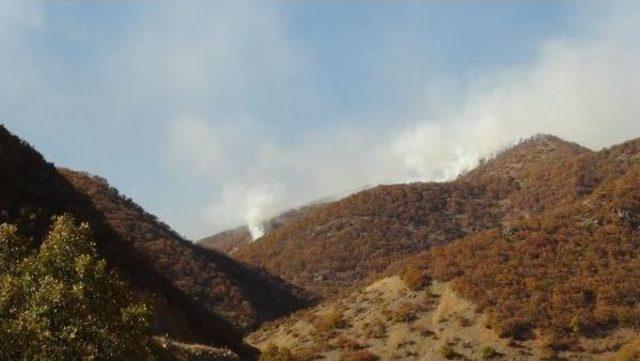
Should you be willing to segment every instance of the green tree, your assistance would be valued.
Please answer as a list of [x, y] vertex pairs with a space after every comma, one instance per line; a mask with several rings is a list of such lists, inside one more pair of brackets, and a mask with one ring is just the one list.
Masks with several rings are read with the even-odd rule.
[[137, 300], [127, 286], [118, 275], [108, 268], [105, 261], [99, 258], [87, 224], [77, 225], [71, 216], [55, 217], [49, 234], [37, 251], [28, 240], [18, 235], [14, 226], [0, 225], [0, 360], [116, 360], [145, 359], [148, 353], [150, 312], [146, 303]]

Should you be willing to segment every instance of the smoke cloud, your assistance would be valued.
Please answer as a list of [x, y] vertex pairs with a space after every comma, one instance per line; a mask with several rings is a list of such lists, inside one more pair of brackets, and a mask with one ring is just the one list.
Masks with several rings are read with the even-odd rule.
[[640, 57], [640, 9], [637, 5], [620, 6], [608, 19], [584, 24], [589, 35], [575, 39], [550, 39], [542, 45], [535, 60], [482, 76], [469, 85], [465, 96], [454, 101], [442, 116], [417, 123], [405, 131], [394, 143], [394, 149], [409, 173], [421, 179], [446, 179], [476, 165], [479, 158], [493, 153], [512, 141], [538, 133], [550, 133], [595, 149], [636, 137], [640, 134], [640, 103], [637, 96], [640, 90], [640, 72], [635, 64]]
[[[360, 121], [361, 127], [347, 127], [309, 134], [299, 141], [284, 145], [266, 131], [259, 134], [246, 127], [240, 141], [250, 144], [254, 158], [239, 168], [242, 172], [222, 177], [222, 192], [203, 213], [213, 230], [239, 222], [248, 223], [254, 237], [262, 236], [261, 222], [281, 211], [324, 196], [336, 194], [371, 184], [417, 181], [442, 181], [450, 179], [475, 166], [479, 160], [520, 139], [539, 133], [550, 133], [595, 149], [611, 145], [640, 135], [640, 71], [636, 68], [640, 54], [640, 14], [638, 6], [622, 4], [603, 19], [585, 19], [585, 31], [573, 37], [549, 39], [540, 46], [534, 59], [528, 62], [482, 74], [456, 87], [457, 91], [425, 85], [425, 96], [418, 100], [420, 112], [398, 115], [397, 126], [390, 122], [375, 122], [376, 126], [367, 126], [367, 120]], [[212, 135], [205, 129], [198, 129], [217, 122], [209, 120], [196, 125], [192, 139], [175, 151], [203, 150], [206, 161], [190, 156], [199, 166], [226, 163], [217, 158], [223, 154], [232, 154], [235, 141]], [[179, 133], [195, 124], [172, 123], [172, 133]], [[444, 100], [441, 92], [448, 95]]]

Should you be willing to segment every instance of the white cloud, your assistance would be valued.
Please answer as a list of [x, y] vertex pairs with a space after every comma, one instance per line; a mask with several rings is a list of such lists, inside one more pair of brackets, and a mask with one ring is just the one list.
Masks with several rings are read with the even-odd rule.
[[285, 92], [298, 66], [297, 57], [290, 51], [277, 15], [270, 5], [259, 3], [240, 3], [232, 1], [211, 2], [207, 1], [191, 1], [187, 2], [170, 2], [151, 7], [152, 11], [141, 18], [139, 23], [131, 29], [123, 46], [111, 60], [112, 72], [120, 81], [124, 78], [129, 79], [134, 88], [127, 91], [136, 93], [134, 99], [156, 97], [150, 101], [163, 100], [175, 107], [175, 112], [196, 111], [226, 115], [233, 112], [246, 111], [248, 107], [261, 106], [276, 94]]

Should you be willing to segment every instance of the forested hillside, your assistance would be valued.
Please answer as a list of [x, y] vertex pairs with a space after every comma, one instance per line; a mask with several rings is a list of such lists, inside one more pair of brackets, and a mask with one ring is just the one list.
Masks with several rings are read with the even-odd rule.
[[[321, 356], [328, 360], [357, 359], [367, 360], [388, 359], [429, 360], [461, 359], [584, 360], [637, 360], [640, 353], [640, 219], [640, 138], [595, 152], [550, 136], [537, 136], [506, 150], [450, 183], [385, 186], [361, 193], [327, 207], [324, 214], [319, 212], [281, 239], [270, 239], [276, 232], [239, 253], [251, 255], [266, 241], [281, 245], [284, 253], [303, 242], [291, 235], [302, 235], [318, 253], [304, 254], [308, 257], [296, 264], [299, 270], [348, 270], [349, 261], [369, 272], [368, 277], [377, 278], [379, 268], [386, 277], [364, 288], [353, 287], [351, 293], [333, 292], [330, 275], [324, 291], [339, 297], [328, 297], [318, 306], [264, 326], [248, 338], [249, 342], [272, 352], [291, 353], [303, 360], [311, 360]], [[373, 235], [390, 227], [363, 228], [340, 240], [320, 225], [354, 219], [363, 214], [389, 216], [387, 225], [401, 224], [402, 218], [413, 226], [412, 233], [388, 232], [384, 241]], [[448, 230], [447, 225], [459, 219], [487, 220], [474, 229]], [[476, 212], [450, 213], [452, 201], [486, 207]], [[268, 265], [300, 282], [287, 264], [271, 263], [265, 258]], [[452, 239], [435, 242], [428, 237], [440, 230], [450, 232]], [[439, 189], [420, 201], [408, 201], [425, 189]], [[422, 233], [415, 225], [435, 220], [442, 221]], [[462, 195], [446, 192], [450, 189], [476, 189], [481, 191]], [[372, 240], [375, 245], [361, 254], [352, 250]], [[400, 240], [412, 234], [418, 239], [412, 248]], [[392, 262], [378, 267], [364, 256]], [[442, 213], [415, 213], [430, 206], [439, 209]], [[364, 274], [347, 280], [357, 286]], [[270, 258], [281, 257], [274, 247]], [[398, 244], [396, 249], [385, 245]]]
[[598, 181], [598, 177], [589, 175], [587, 166], [577, 159], [591, 160], [592, 152], [575, 144], [566, 142], [552, 136], [542, 135], [521, 142], [454, 181], [443, 183], [417, 183], [379, 186], [353, 195], [337, 202], [319, 206], [268, 234], [261, 239], [242, 248], [233, 255], [237, 258], [260, 266], [291, 281], [320, 293], [330, 294], [361, 281], [384, 270], [389, 264], [430, 247], [444, 244], [461, 237], [495, 227], [504, 222], [524, 216], [540, 213], [563, 202], [569, 202], [585, 195]]
[[166, 334], [181, 340], [228, 346], [248, 356], [254, 352], [241, 342], [243, 332], [265, 320], [271, 319], [305, 304], [302, 293], [279, 279], [259, 270], [242, 264], [214, 251], [203, 249], [183, 239], [167, 226], [159, 222], [130, 200], [120, 195], [102, 179], [67, 170], [59, 171], [30, 146], [0, 126], [0, 168], [2, 172], [0, 179], [0, 223], [17, 224], [17, 231], [33, 240], [35, 247], [47, 233], [53, 216], [67, 213], [91, 225], [99, 253], [141, 292], [154, 296], [154, 331], [162, 335]]
[[473, 301], [489, 315], [491, 324], [503, 335], [519, 339], [529, 339], [536, 335], [543, 338], [554, 348], [571, 348], [576, 346], [575, 337], [599, 334], [620, 327], [636, 328], [640, 323], [639, 299], [640, 251], [640, 140], [635, 140], [577, 160], [577, 169], [584, 169], [580, 191], [589, 195], [571, 202], [573, 194], [561, 199], [556, 207], [536, 216], [526, 217], [490, 230], [469, 236], [443, 247], [438, 247], [412, 260], [408, 273], [421, 272], [428, 277], [452, 282], [455, 289], [463, 296]]

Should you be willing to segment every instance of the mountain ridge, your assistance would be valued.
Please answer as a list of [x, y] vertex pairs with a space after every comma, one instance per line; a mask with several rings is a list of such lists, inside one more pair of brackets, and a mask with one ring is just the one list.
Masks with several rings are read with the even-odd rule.
[[[246, 339], [265, 351], [276, 345], [310, 360], [321, 356], [328, 360], [361, 359], [445, 360], [459, 358], [543, 360], [635, 360], [640, 353], [640, 312], [638, 308], [640, 269], [640, 137], [596, 152], [552, 136], [546, 136], [518, 143], [450, 183], [399, 185], [379, 188], [366, 194], [355, 195], [347, 204], [328, 206], [331, 216], [316, 223], [308, 219], [306, 233], [280, 234], [289, 238], [270, 241], [285, 247], [302, 243], [296, 236], [306, 237], [305, 242], [328, 243], [320, 255], [302, 254], [304, 270], [317, 270], [327, 266], [337, 270], [348, 262], [356, 267], [362, 264], [362, 254], [350, 252], [344, 260], [324, 227], [328, 223], [364, 216], [355, 212], [376, 209], [395, 201], [410, 208], [404, 213], [391, 206], [392, 216], [430, 218], [435, 214], [415, 212], [429, 206], [405, 202], [426, 189], [436, 189], [445, 196], [420, 199], [450, 216], [456, 214], [450, 203], [469, 202], [469, 197], [456, 200], [445, 188], [473, 184], [480, 199], [492, 201], [476, 205], [496, 207], [483, 210], [494, 215], [482, 228], [461, 232], [462, 236], [441, 242], [424, 242], [425, 248], [412, 255], [380, 258], [391, 262], [381, 273], [371, 266], [369, 277], [351, 278], [342, 292], [323, 292], [323, 301], [316, 306], [264, 325]], [[282, 272], [288, 280], [295, 272], [272, 262], [274, 273]], [[371, 232], [337, 240], [357, 242], [370, 239]], [[421, 237], [446, 228], [446, 222], [417, 235]], [[312, 264], [313, 257], [330, 259], [339, 263]], [[277, 248], [268, 258], [292, 258], [293, 251], [279, 256]], [[402, 233], [388, 233], [392, 244]], [[321, 234], [316, 238], [310, 237], [315, 231]], [[447, 218], [435, 213], [436, 220]], [[365, 199], [364, 205], [355, 201]]]
[[574, 143], [549, 135], [537, 135], [508, 148], [453, 181], [440, 183], [432, 182], [378, 186], [319, 207], [268, 234], [264, 237], [239, 249], [233, 256], [243, 261], [264, 267], [274, 273], [301, 286], [324, 295], [334, 294], [347, 286], [361, 282], [383, 271], [390, 264], [406, 256], [435, 245], [441, 245], [470, 234], [540, 213], [559, 204], [572, 202], [589, 194], [602, 179], [602, 175], [589, 172], [591, 165], [603, 161], [599, 158], [606, 150], [595, 152]]
[[[228, 347], [248, 358], [256, 358], [256, 351], [242, 341], [243, 333], [260, 323], [302, 306], [308, 301], [302, 296], [297, 296], [295, 288], [257, 268], [244, 265], [219, 253], [199, 247], [185, 240], [129, 199], [123, 197], [103, 179], [67, 170], [59, 170], [32, 147], [9, 132], [4, 126], [0, 126], [0, 168], [2, 172], [0, 179], [0, 223], [18, 224], [19, 232], [35, 240], [41, 239], [48, 230], [51, 216], [67, 213], [91, 225], [100, 255], [105, 258], [111, 267], [115, 267], [141, 294], [152, 294], [156, 311], [153, 324], [155, 332], [160, 335], [168, 335], [181, 341], [196, 342]], [[194, 261], [199, 262], [199, 267], [193, 268]]]

